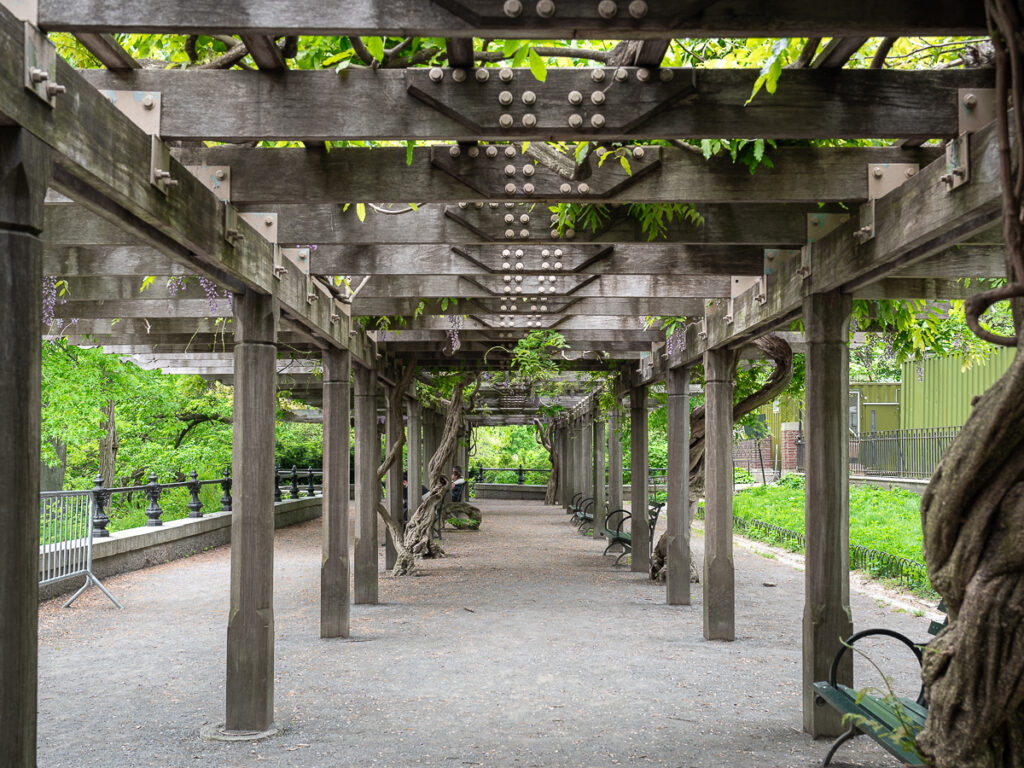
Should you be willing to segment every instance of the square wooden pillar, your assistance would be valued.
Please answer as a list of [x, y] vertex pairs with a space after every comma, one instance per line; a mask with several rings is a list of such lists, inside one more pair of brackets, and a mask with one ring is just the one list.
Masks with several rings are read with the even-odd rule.
[[380, 484], [377, 479], [377, 471], [380, 458], [380, 445], [377, 432], [376, 405], [377, 375], [373, 370], [357, 365], [353, 369], [355, 424], [356, 513], [355, 521], [354, 578], [354, 603], [359, 604], [376, 604], [378, 600], [378, 515], [377, 506], [380, 494]]
[[[385, 475], [386, 493], [386, 501], [389, 513], [394, 520], [401, 520], [403, 513], [402, 479], [404, 474], [401, 451]], [[388, 405], [386, 419], [386, 452], [389, 453], [403, 438], [405, 426], [403, 419], [404, 404], [398, 404], [398, 418], [393, 418], [394, 409], [391, 400], [396, 396], [393, 388], [388, 396]], [[386, 528], [386, 556], [385, 563], [387, 571], [393, 569], [397, 558], [397, 552], [391, 530]]]
[[703, 620], [704, 638], [711, 640], [735, 640], [735, 595], [733, 549], [733, 504], [732, 423], [733, 396], [736, 356], [731, 350], [707, 350], [704, 355], [706, 408], [705, 493], [705, 549], [703, 579], [704, 605]]
[[273, 609], [275, 428], [276, 408], [276, 374], [278, 307], [273, 296], [246, 291], [233, 299], [235, 335], [234, 360], [233, 475], [234, 502], [231, 523], [231, 581], [227, 644], [226, 707], [225, 730], [230, 731], [266, 731], [272, 727], [274, 686], [274, 614]]
[[[813, 736], [837, 736], [845, 730], [840, 717], [832, 708], [815, 700], [812, 683], [827, 679], [830, 664], [843, 639], [852, 633], [849, 588], [848, 428], [849, 370], [848, 338], [852, 303], [850, 295], [837, 291], [824, 294], [813, 294], [804, 298], [803, 311], [806, 344], [806, 382], [805, 601], [803, 624], [803, 711], [804, 729]], [[853, 685], [852, 654], [845, 654], [838, 675], [839, 683]]]
[[644, 386], [630, 388], [631, 439], [631, 572], [648, 573], [650, 566], [650, 532], [647, 521], [648, 499], [648, 472], [649, 468], [648, 447], [648, 425], [646, 401], [648, 389]]
[[623, 482], [624, 474], [622, 444], [620, 439], [621, 415], [618, 401], [608, 415], [607, 437], [608, 441], [608, 513], [623, 509]]
[[423, 474], [423, 444], [421, 410], [419, 402], [409, 399], [407, 403], [407, 490], [406, 494], [408, 515], [412, 514], [419, 506], [422, 500]]
[[320, 634], [322, 638], [350, 637], [350, 606], [349, 519], [350, 493], [349, 471], [350, 443], [350, 385], [349, 381], [350, 353], [346, 350], [329, 349], [323, 353], [323, 494]]
[[605, 454], [606, 450], [605, 423], [599, 419], [596, 410], [593, 421], [592, 458], [592, 485], [594, 493], [593, 513], [594, 517], [594, 539], [602, 538], [606, 512], [605, 487]]
[[0, 528], [0, 684], [0, 763], [11, 768], [35, 768], [36, 762], [39, 542], [39, 489], [41, 410], [41, 347], [42, 245], [38, 236], [43, 226], [43, 204], [49, 176], [49, 155], [46, 146], [18, 127], [1, 127], [0, 132], [0, 308], [0, 482]]
[[593, 437], [594, 439], [592, 415], [586, 413], [581, 420], [580, 449], [581, 459], [581, 477], [584, 499], [592, 499], [596, 506], [596, 498], [594, 484], [594, 474], [593, 470], [594, 460]]
[[667, 519], [666, 548], [667, 567], [666, 600], [668, 605], [689, 605], [691, 601], [690, 582], [689, 457], [690, 410], [688, 393], [689, 371], [685, 368], [672, 368], [667, 371], [667, 435], [668, 451], [666, 515]]

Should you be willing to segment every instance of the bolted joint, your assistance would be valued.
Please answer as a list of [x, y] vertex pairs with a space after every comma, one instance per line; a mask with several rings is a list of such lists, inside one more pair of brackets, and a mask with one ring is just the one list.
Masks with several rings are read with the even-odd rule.
[[523, 13], [523, 5], [521, 0], [506, 0], [503, 6], [503, 10], [506, 16], [510, 18], [517, 18]]
[[542, 18], [549, 18], [555, 15], [556, 9], [555, 3], [551, 0], [539, 0], [536, 6], [536, 14]]

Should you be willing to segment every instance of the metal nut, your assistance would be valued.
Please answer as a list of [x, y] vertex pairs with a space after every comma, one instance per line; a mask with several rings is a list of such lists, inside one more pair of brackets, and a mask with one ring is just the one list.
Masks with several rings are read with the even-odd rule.
[[606, 74], [604, 69], [600, 68], [596, 68], [591, 71], [591, 77], [592, 81], [600, 83], [606, 79]]
[[522, 169], [523, 174], [528, 177], [534, 175], [535, 171], [535, 166], [531, 165], [525, 165]]
[[507, 183], [504, 188], [505, 193], [509, 195], [514, 195], [516, 192], [516, 185], [513, 183]]
[[513, 127], [514, 123], [514, 119], [512, 115], [507, 113], [503, 113], [499, 118], [499, 125], [501, 128], [508, 129]]
[[977, 106], [978, 100], [977, 95], [973, 93], [967, 93], [963, 98], [962, 102], [965, 107], [969, 109], [973, 108]]
[[594, 114], [591, 119], [591, 125], [595, 128], [600, 128], [604, 127], [605, 123], [605, 117], [601, 114]]
[[490, 73], [488, 69], [482, 67], [477, 69], [475, 73], [475, 77], [477, 81], [483, 83], [488, 82], [490, 77]]
[[151, 94], [147, 94], [142, 101], [142, 105], [144, 109], [149, 110], [154, 108], [156, 102], [154, 98]]
[[461, 83], [466, 81], [468, 76], [466, 70], [461, 68], [457, 69], [453, 69], [452, 76], [453, 81], [457, 83]]
[[478, 146], [474, 145], [467, 148], [467, 153], [470, 158], [476, 158], [480, 155], [480, 150]]
[[529, 238], [530, 233], [528, 229], [521, 229], [520, 232], [520, 237], [524, 239]]
[[606, 97], [605, 93], [602, 91], [593, 91], [590, 98], [591, 102], [595, 105], [602, 105], [605, 103]]
[[643, 147], [637, 146], [632, 149], [632, 154], [633, 158], [639, 160], [643, 159], [645, 155], [645, 151]]
[[506, 0], [503, 7], [504, 12], [507, 17], [515, 18], [521, 15], [523, 11], [523, 5], [521, 0]]
[[497, 147], [491, 145], [486, 148], [485, 152], [487, 157], [492, 159], [496, 157], [498, 153]]
[[507, 90], [504, 90], [499, 93], [498, 98], [498, 103], [504, 106], [508, 106], [512, 104], [514, 98], [512, 92]]
[[49, 79], [49, 74], [46, 70], [36, 67], [32, 67], [30, 70], [30, 78], [32, 83], [37, 84]]
[[534, 185], [531, 183], [526, 183], [523, 188], [523, 192], [527, 195], [531, 195], [534, 193], [535, 189]]
[[515, 176], [516, 172], [516, 168], [513, 164], [509, 164], [504, 167], [504, 172], [506, 176], [511, 177]]
[[571, 128], [579, 128], [583, 125], [583, 120], [582, 116], [577, 114], [569, 115], [568, 123]]
[[499, 79], [503, 82], [511, 82], [514, 77], [514, 73], [512, 69], [508, 67], [502, 67], [499, 71]]
[[50, 82], [46, 86], [46, 91], [48, 96], [52, 97], [66, 92], [66, 88], [65, 86]]
[[616, 2], [612, 0], [601, 0], [597, 8], [599, 16], [604, 19], [612, 19], [617, 15], [618, 9]]
[[[528, 224], [530, 221], [530, 216], [527, 214], [522, 214], [519, 218], [520, 223], [524, 224]], [[522, 255], [522, 252], [517, 252], [517, 255]]]
[[643, 0], [634, 0], [629, 4], [628, 8], [630, 16], [635, 19], [642, 19], [648, 14], [648, 4]]
[[628, 78], [628, 72], [625, 68], [619, 67], [621, 68], [617, 68], [614, 74], [614, 79], [619, 82], [625, 82]]
[[539, 0], [536, 6], [537, 15], [543, 18], [551, 18], [555, 13], [556, 9], [553, 0]]
[[560, 184], [559, 190], [561, 194], [571, 194], [571, 185], [567, 183]]
[[442, 81], [444, 75], [443, 70], [439, 67], [432, 67], [429, 72], [429, 79], [434, 82], [438, 82]]
[[568, 100], [569, 104], [574, 105], [580, 105], [584, 99], [580, 91], [574, 90], [568, 94]]
[[882, 167], [875, 166], [872, 171], [874, 178], [881, 179], [884, 175], [884, 171]]
[[531, 113], [523, 115], [522, 122], [524, 127], [528, 128], [532, 128], [536, 127], [537, 121], [537, 116]]
[[589, 194], [590, 188], [586, 182], [579, 184], [577, 189], [579, 194], [584, 195]]
[[510, 213], [504, 216], [504, 220], [506, 224], [510, 224], [514, 223], [515, 219], [514, 215]]
[[514, 146], [508, 144], [504, 151], [505, 156], [510, 159], [516, 157], [516, 151]]
[[669, 82], [673, 80], [675, 75], [674, 70], [664, 68], [659, 70], [659, 77], [662, 82]]
[[449, 147], [449, 153], [450, 157], [454, 158], [458, 158], [461, 154], [461, 148], [457, 145], [453, 145]]
[[651, 73], [649, 69], [645, 68], [641, 68], [637, 70], [637, 77], [638, 81], [643, 82], [648, 82], [651, 77]]
[[513, 229], [506, 229], [504, 235], [506, 239], [513, 239], [515, 235], [515, 233]]
[[529, 106], [536, 103], [536, 94], [531, 91], [525, 91], [521, 97], [522, 103]]
[[565, 231], [565, 237], [568, 239], [574, 239], [576, 234], [575, 230], [570, 228]]

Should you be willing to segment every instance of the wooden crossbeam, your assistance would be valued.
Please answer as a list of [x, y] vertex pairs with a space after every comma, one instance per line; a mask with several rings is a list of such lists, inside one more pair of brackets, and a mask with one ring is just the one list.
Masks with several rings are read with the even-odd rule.
[[[372, 299], [465, 297], [486, 299], [508, 297], [531, 296], [567, 299], [578, 298], [644, 298], [651, 297], [700, 298], [728, 296], [730, 292], [729, 277], [692, 275], [612, 275], [590, 276], [561, 275], [553, 283], [524, 277], [522, 283], [511, 282], [505, 283], [501, 277], [468, 277], [392, 275], [370, 279], [357, 295], [361, 298]], [[554, 287], [554, 292], [548, 292], [549, 287]], [[505, 288], [511, 289], [507, 294]]]
[[[403, 200], [414, 194], [419, 202], [457, 203], [468, 200], [524, 201], [522, 186], [524, 177], [518, 169], [516, 193], [506, 192], [505, 159], [459, 157], [460, 178], [446, 171], [448, 154], [442, 146], [414, 150], [411, 165], [405, 149], [336, 149], [322, 157], [301, 149], [252, 149], [220, 147], [179, 150], [178, 157], [188, 165], [230, 165], [232, 202], [247, 205], [303, 203], [312, 205], [380, 200]], [[805, 203], [858, 201], [868, 199], [868, 165], [895, 163], [927, 163], [939, 156], [939, 149], [783, 147], [770, 154], [774, 167], [751, 174], [747, 167], [722, 156], [706, 161], [700, 154], [662, 146], [659, 162], [640, 178], [634, 178], [616, 163], [606, 163], [594, 176], [602, 185], [622, 187], [599, 202], [690, 203]], [[593, 202], [595, 197], [581, 193], [578, 184], [563, 194], [559, 189], [566, 180], [541, 167], [533, 177], [538, 185], [533, 199]], [[534, 165], [534, 161], [517, 156], [516, 166]]]
[[[704, 313], [704, 300], [692, 298], [646, 297], [638, 298], [582, 298], [578, 300], [568, 300], [551, 295], [546, 302], [552, 315], [612, 315], [632, 317], [649, 316], [697, 316]], [[507, 299], [494, 298], [486, 299], [457, 297], [458, 303], [449, 302], [446, 309], [436, 300], [381, 298], [367, 298], [360, 295], [352, 303], [352, 315], [366, 315], [411, 316], [418, 313], [422, 315], [475, 314], [487, 315], [508, 314], [500, 307], [512, 305]]]
[[622, 9], [610, 19], [602, 17], [594, 0], [558, 0], [556, 15], [542, 19], [531, 8], [513, 16], [504, 12], [502, 3], [491, 0], [395, 3], [391, 0], [341, 0], [326, 6], [318, 0], [290, 2], [286, 14], [273, 0], [226, 0], [214, 3], [195, 1], [169, 3], [147, 0], [39, 0], [39, 24], [46, 30], [90, 30], [122, 32], [325, 35], [417, 35], [437, 37], [496, 37], [549, 39], [707, 37], [825, 37], [861, 34], [897, 36], [986, 34], [984, 10], [979, 4], [954, 0], [935, 0], [924, 5], [917, 0], [868, 0], [858, 3], [825, 3], [814, 0], [717, 0], [699, 3], [692, 11], [672, 0], [648, 0], [648, 13], [639, 19]]
[[77, 39], [109, 70], [115, 72], [125, 72], [140, 68], [140, 64], [129, 54], [111, 34], [98, 32], [81, 32], [76, 35]]
[[[444, 140], [621, 140], [764, 136], [778, 139], [952, 137], [958, 133], [957, 88], [992, 87], [992, 70], [784, 70], [776, 93], [749, 101], [758, 70], [662, 69], [662, 77], [673, 74], [669, 83], [650, 73], [640, 82], [644, 68], [622, 68], [629, 76], [621, 83], [609, 72], [603, 83], [594, 83], [587, 68], [551, 68], [542, 84], [527, 70], [516, 70], [512, 82], [503, 82], [495, 75], [482, 84], [471, 76], [455, 83], [450, 72], [439, 82], [432, 81], [426, 70], [348, 70], [341, 76], [331, 70], [276, 71], [270, 78], [239, 70], [139, 70], [117, 73], [88, 69], [81, 74], [97, 88], [161, 92], [161, 135], [168, 140], [242, 141], [268, 139], [312, 141], [393, 139]], [[577, 107], [567, 97], [574, 90], [585, 96]], [[502, 92], [511, 95], [509, 106], [498, 104]], [[499, 122], [504, 113], [514, 118], [508, 128]], [[583, 118], [579, 128], [570, 124], [571, 116]], [[590, 103], [593, 93], [601, 93], [601, 104]], [[527, 91], [535, 97], [531, 104], [522, 103]], [[534, 123], [523, 123], [526, 114], [534, 115]], [[601, 128], [591, 123], [600, 114]]]

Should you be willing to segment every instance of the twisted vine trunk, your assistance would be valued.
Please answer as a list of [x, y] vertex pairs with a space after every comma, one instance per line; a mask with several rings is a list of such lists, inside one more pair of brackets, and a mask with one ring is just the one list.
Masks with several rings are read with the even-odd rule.
[[554, 423], [549, 421], [546, 425], [536, 418], [532, 421], [537, 431], [536, 440], [547, 452], [551, 467], [545, 494], [545, 505], [556, 505], [557, 490], [559, 479], [560, 463], [554, 439]]
[[[996, 110], [1000, 150], [1007, 285], [975, 296], [964, 305], [968, 323], [979, 337], [1006, 346], [1017, 346], [1018, 353], [1004, 376], [976, 401], [971, 416], [942, 459], [921, 501], [925, 558], [932, 583], [945, 600], [950, 622], [927, 647], [923, 661], [923, 680], [930, 711], [917, 743], [938, 768], [1021, 768], [1024, 764], [1024, 353], [1024, 232], [1021, 201], [1024, 190], [1024, 81], [1024, 9], [1015, 0], [985, 0], [996, 57]], [[994, 301], [1011, 299], [1015, 337], [1001, 337], [980, 326], [980, 317]], [[1017, 108], [1012, 113], [1016, 145], [1010, 141], [1010, 102]]]
[[[766, 403], [771, 402], [789, 386], [793, 373], [793, 350], [786, 341], [773, 333], [757, 339], [753, 343], [764, 355], [773, 361], [774, 368], [768, 381], [758, 390], [733, 405], [732, 419], [734, 423]], [[704, 495], [705, 485], [704, 463], [705, 453], [705, 407], [702, 405], [692, 410], [690, 420], [689, 471], [690, 520], [692, 520], [699, 500]], [[667, 536], [662, 534], [655, 548], [650, 574], [652, 579], [664, 580], [666, 573]], [[691, 581], [697, 581], [696, 559], [691, 557]]]

